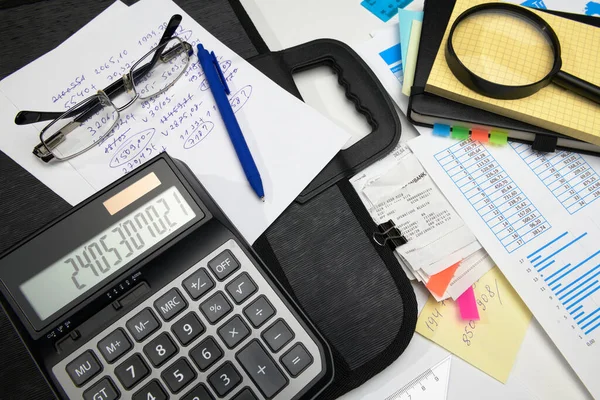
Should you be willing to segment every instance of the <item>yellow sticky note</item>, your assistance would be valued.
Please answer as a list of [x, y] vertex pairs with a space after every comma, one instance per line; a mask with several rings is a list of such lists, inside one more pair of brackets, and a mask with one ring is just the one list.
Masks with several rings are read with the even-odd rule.
[[404, 70], [404, 78], [402, 91], [404, 95], [410, 96], [411, 89], [413, 84], [420, 41], [422, 22], [415, 19], [412, 23], [409, 44], [407, 52], [407, 58]]
[[[471, 90], [462, 84], [452, 73], [445, 59], [445, 51], [450, 30], [453, 23], [461, 13], [474, 6], [491, 2], [488, 0], [457, 0], [425, 87], [425, 91], [462, 103], [544, 128], [595, 144], [600, 146], [600, 105], [554, 84], [550, 84], [531, 96], [515, 100], [504, 100], [488, 97]], [[600, 30], [596, 27], [536, 10], [529, 9], [549, 24], [558, 36], [560, 43], [562, 63], [562, 70], [572, 74], [595, 85], [600, 85], [600, 52], [598, 48], [600, 44]], [[531, 59], [526, 65], [542, 64], [548, 53], [546, 46], [533, 46], [527, 53]], [[476, 46], [485, 46], [492, 43], [484, 33], [473, 37], [467, 43], [474, 52]], [[507, 40], [505, 46], [502, 41], [494, 41], [491, 49], [499, 52], [515, 52], [515, 48]], [[515, 19], [514, 26], [504, 26], [514, 35], [519, 35], [519, 19]], [[535, 45], [537, 40], [532, 37], [529, 44]]]
[[418, 318], [416, 331], [504, 384], [510, 373], [531, 318], [531, 313], [496, 266], [473, 285], [476, 300], [480, 316], [480, 321], [465, 321], [460, 318], [458, 306], [452, 300], [446, 300], [439, 303], [431, 296]]

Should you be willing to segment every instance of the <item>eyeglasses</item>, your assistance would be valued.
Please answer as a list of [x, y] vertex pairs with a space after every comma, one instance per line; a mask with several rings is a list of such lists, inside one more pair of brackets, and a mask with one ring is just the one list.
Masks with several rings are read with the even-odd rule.
[[[108, 137], [119, 121], [121, 112], [132, 105], [138, 99], [146, 99], [159, 95], [172, 87], [183, 74], [189, 65], [193, 49], [190, 44], [173, 35], [181, 20], [181, 15], [173, 15], [158, 45], [133, 64], [130, 70], [121, 79], [72, 107], [63, 113], [32, 111], [21, 111], [16, 116], [15, 123], [19, 125], [54, 119], [40, 133], [40, 142], [33, 150], [33, 154], [45, 162], [55, 159], [60, 161], [69, 160], [89, 150]], [[133, 93], [133, 97], [121, 106], [115, 105], [112, 99], [125, 91]]]

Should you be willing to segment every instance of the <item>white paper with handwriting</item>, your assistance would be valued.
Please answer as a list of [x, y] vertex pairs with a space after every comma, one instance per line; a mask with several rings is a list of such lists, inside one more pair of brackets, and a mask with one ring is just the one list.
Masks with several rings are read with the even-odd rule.
[[[185, 161], [248, 241], [252, 243], [277, 217], [324, 167], [349, 138], [348, 134], [323, 116], [286, 92], [211, 35], [170, 0], [142, 0], [131, 10], [117, 2], [111, 7], [56, 49], [0, 82], [0, 103], [7, 105], [0, 110], [0, 149], [73, 205], [79, 202], [162, 151], [167, 151], [173, 157]], [[139, 101], [121, 113], [121, 121], [110, 138], [97, 147], [66, 163], [43, 165], [30, 152], [39, 141], [38, 134], [46, 123], [17, 127], [12, 121], [17, 110], [62, 111], [108, 85], [127, 71], [129, 66], [154, 46], [162, 35], [165, 24], [174, 13], [184, 16], [177, 35], [194, 46], [199, 42], [216, 53], [231, 91], [230, 98], [238, 120], [262, 177], [266, 202], [262, 203], [249, 186], [195, 55], [187, 71], [171, 89], [153, 100]]]

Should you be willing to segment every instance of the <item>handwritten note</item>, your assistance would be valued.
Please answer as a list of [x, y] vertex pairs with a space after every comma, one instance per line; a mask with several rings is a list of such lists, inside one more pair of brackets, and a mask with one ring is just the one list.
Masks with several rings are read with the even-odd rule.
[[530, 312], [496, 266], [473, 285], [474, 292], [480, 317], [479, 321], [472, 320], [466, 321], [461, 320], [458, 307], [455, 302], [448, 300], [438, 303], [431, 297], [418, 318], [416, 331], [504, 384], [510, 373], [531, 318]]
[[[216, 39], [173, 2], [158, 0], [142, 0], [129, 9], [118, 2], [54, 50], [0, 82], [0, 115], [0, 149], [73, 205], [164, 151], [185, 162], [248, 241], [252, 242], [265, 230], [324, 167], [348, 139], [348, 134], [327, 119], [285, 91]], [[148, 98], [152, 84], [160, 85], [181, 72], [182, 65], [174, 64], [151, 75], [137, 89], [142, 98], [121, 112], [110, 137], [103, 141], [97, 140], [115, 121], [115, 112], [100, 112], [84, 124], [96, 147], [68, 162], [44, 164], [30, 154], [45, 123], [17, 127], [13, 122], [17, 109], [63, 111], [114, 82], [130, 70], [131, 66], [158, 43], [166, 27], [166, 21], [175, 13], [184, 17], [175, 34], [195, 47], [199, 42], [215, 53], [231, 92], [229, 99], [261, 175], [265, 191], [265, 203], [261, 202], [249, 186], [195, 54], [176, 84], [163, 94]], [[111, 99], [116, 106], [123, 106], [132, 98], [130, 93]], [[94, 48], [93, 52], [74, 60], [71, 56], [82, 48]]]

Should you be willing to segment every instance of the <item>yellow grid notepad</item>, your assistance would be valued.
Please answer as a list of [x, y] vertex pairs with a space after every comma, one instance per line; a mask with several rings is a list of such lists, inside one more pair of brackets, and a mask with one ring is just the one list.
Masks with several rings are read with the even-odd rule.
[[[451, 17], [426, 85], [426, 91], [455, 101], [486, 110], [595, 144], [600, 146], [600, 105], [559, 87], [552, 83], [531, 96], [516, 100], [502, 100], [490, 98], [479, 94], [464, 86], [452, 73], [447, 65], [444, 53], [450, 29], [455, 19], [463, 12], [471, 7], [490, 2], [482, 0], [457, 0]], [[555, 31], [560, 41], [562, 54], [563, 70], [594, 84], [600, 86], [600, 29], [570, 20], [534, 10], [531, 10], [545, 20]], [[536, 54], [532, 53], [532, 62], [536, 62]]]

